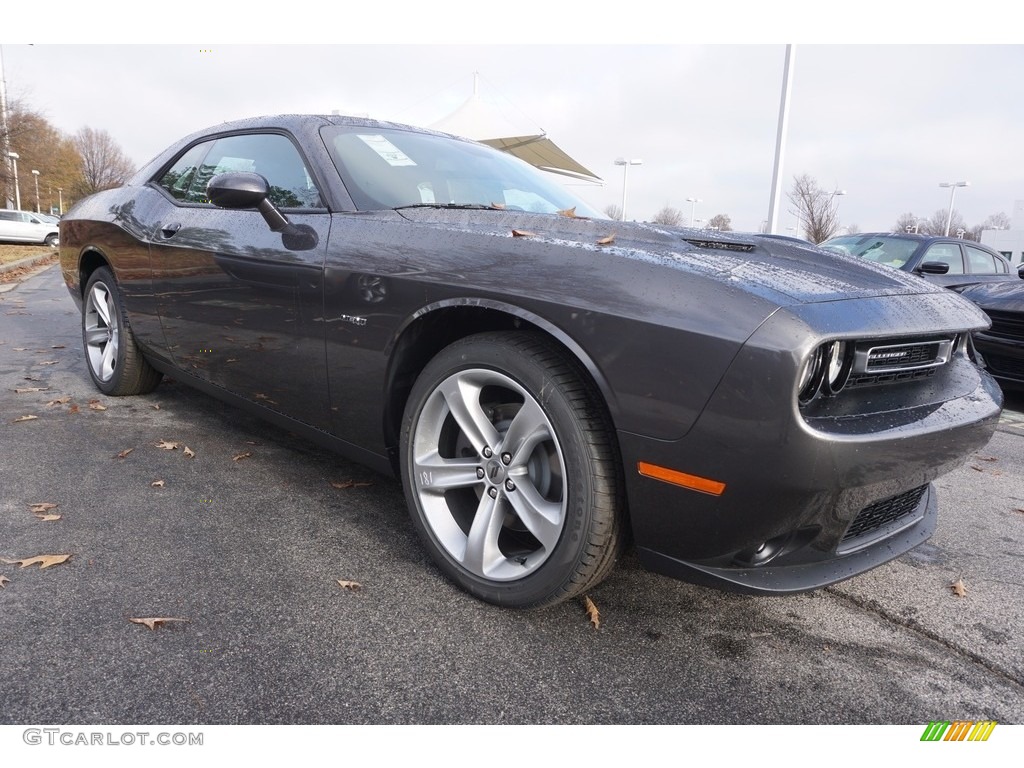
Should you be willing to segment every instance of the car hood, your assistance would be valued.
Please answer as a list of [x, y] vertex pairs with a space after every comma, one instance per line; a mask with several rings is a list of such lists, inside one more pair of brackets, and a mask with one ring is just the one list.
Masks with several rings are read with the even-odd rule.
[[997, 282], [974, 285], [960, 292], [960, 295], [976, 303], [984, 309], [1024, 312], [1024, 280], [1011, 280], [1004, 282]]
[[944, 291], [918, 277], [888, 267], [793, 242], [750, 234], [678, 228], [651, 224], [482, 209], [439, 209], [426, 207], [399, 210], [401, 216], [417, 223], [496, 237], [530, 240], [534, 245], [545, 243], [558, 248], [584, 249], [592, 251], [596, 258], [638, 260], [732, 284], [779, 306], [896, 295], [932, 294]]

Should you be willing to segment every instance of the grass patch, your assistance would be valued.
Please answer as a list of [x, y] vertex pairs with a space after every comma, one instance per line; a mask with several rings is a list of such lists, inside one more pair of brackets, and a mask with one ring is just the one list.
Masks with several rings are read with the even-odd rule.
[[6, 264], [37, 256], [51, 254], [58, 255], [58, 248], [41, 245], [0, 244], [0, 264]]

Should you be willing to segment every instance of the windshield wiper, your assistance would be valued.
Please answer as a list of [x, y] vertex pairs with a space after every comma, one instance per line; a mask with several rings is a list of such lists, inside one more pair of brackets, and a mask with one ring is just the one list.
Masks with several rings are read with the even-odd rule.
[[470, 209], [493, 210], [502, 210], [498, 207], [490, 204], [467, 204], [449, 203], [445, 204], [439, 203], [420, 203], [398, 206], [392, 209], [396, 211], [405, 209], [420, 208], [451, 209]]

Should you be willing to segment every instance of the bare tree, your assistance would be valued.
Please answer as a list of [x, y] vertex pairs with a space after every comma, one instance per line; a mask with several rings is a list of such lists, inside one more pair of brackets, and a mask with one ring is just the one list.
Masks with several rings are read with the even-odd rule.
[[77, 190], [82, 196], [121, 185], [134, 173], [134, 166], [107, 131], [84, 127], [78, 131], [73, 140], [82, 160], [82, 172], [81, 189]]
[[622, 221], [622, 211], [621, 207], [615, 204], [609, 204], [602, 210], [609, 218]]
[[892, 231], [898, 233], [918, 233], [920, 230], [919, 217], [911, 212], [907, 212], [900, 215], [895, 224]]
[[846, 232], [851, 235], [860, 234], [861, 230], [860, 226], [854, 223], [845, 227]]
[[[921, 229], [922, 233], [937, 236], [942, 236], [946, 234], [946, 225], [947, 217], [949, 213], [948, 209], [938, 209], [927, 219], [922, 224]], [[951, 236], [956, 237], [958, 230], [963, 230], [966, 232], [968, 228], [960, 212], [954, 209], [951, 216], [949, 226], [949, 232]]]
[[794, 178], [793, 186], [787, 196], [795, 208], [792, 212], [800, 219], [802, 230], [807, 239], [814, 243], [819, 243], [831, 237], [839, 229], [839, 219], [833, 200], [834, 195], [821, 187], [815, 179], [806, 174]]
[[982, 225], [981, 224], [982, 229], [1010, 229], [1011, 225], [1011, 220], [1009, 216], [1003, 212], [998, 212], [987, 217]]
[[716, 229], [720, 231], [732, 231], [731, 222], [731, 218], [725, 214], [717, 214], [709, 220], [708, 225], [709, 228]]
[[653, 223], [670, 226], [678, 226], [682, 223], [683, 216], [682, 212], [672, 207], [666, 205], [656, 213], [652, 221]]

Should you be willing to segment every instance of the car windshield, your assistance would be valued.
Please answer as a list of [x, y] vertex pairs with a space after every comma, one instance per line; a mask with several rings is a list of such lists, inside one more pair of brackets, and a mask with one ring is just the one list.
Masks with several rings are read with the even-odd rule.
[[595, 218], [605, 218], [536, 169], [515, 157], [483, 145], [442, 136], [378, 127], [333, 127], [323, 128], [322, 134], [345, 184], [359, 210], [391, 209], [414, 206], [477, 206], [546, 213], [553, 213], [574, 208], [577, 215]]
[[821, 244], [822, 248], [899, 268], [904, 266], [920, 245], [919, 241], [884, 235], [851, 235], [833, 238]]

